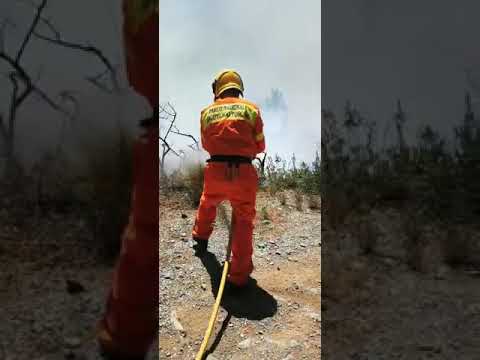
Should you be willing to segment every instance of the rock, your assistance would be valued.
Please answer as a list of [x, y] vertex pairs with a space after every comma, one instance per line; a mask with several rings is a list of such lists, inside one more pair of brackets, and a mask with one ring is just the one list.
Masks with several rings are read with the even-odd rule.
[[188, 217], [186, 214], [182, 213], [181, 216], [182, 219], [187, 219]]
[[283, 340], [285, 339], [277, 340], [270, 338], [272, 337], [267, 337], [266, 336], [265, 341], [270, 344], [276, 345], [282, 348], [287, 349], [295, 347], [300, 346], [300, 343], [298, 341], [291, 339], [293, 340]]
[[177, 314], [175, 310], [172, 310], [170, 317], [171, 322], [175, 330], [182, 332], [184, 332], [185, 331], [182, 325], [178, 319]]
[[64, 352], [64, 359], [67, 360], [72, 360], [77, 359], [75, 352], [71, 351], [72, 350], [68, 350]]
[[435, 279], [438, 280], [445, 280], [447, 277], [450, 270], [447, 266], [443, 265], [437, 269], [437, 270], [435, 274]]
[[69, 294], [77, 294], [85, 291], [85, 289], [83, 285], [76, 281], [67, 279], [66, 282], [66, 289]]
[[78, 348], [81, 344], [82, 342], [80, 338], [76, 337], [69, 337], [64, 339], [65, 346], [69, 348]]
[[250, 338], [246, 338], [248, 339], [244, 340], [238, 344], [238, 347], [241, 349], [245, 349], [249, 348], [252, 344], [252, 339]]
[[307, 315], [313, 319], [318, 322], [321, 322], [321, 315], [317, 313], [313, 312], [308, 312]]
[[469, 305], [466, 311], [467, 314], [470, 315], [479, 315], [480, 313], [480, 304], [473, 304]]
[[201, 286], [202, 290], [204, 290], [204, 292], [207, 288], [206, 285], [202, 283]]
[[166, 272], [164, 273], [163, 274], [163, 278], [166, 279], [173, 279], [172, 274], [171, 272]]
[[428, 352], [432, 352], [439, 353], [441, 352], [441, 348], [437, 347], [438, 346], [428, 345], [419, 345], [417, 346], [418, 350]]
[[217, 360], [219, 359], [215, 357], [215, 356], [211, 354], [207, 356], [206, 360]]

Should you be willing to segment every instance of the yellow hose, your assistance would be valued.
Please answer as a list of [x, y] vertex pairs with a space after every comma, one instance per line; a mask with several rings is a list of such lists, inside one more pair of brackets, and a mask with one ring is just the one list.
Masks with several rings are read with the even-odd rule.
[[225, 261], [223, 272], [215, 304], [214, 305], [212, 313], [210, 318], [208, 327], [205, 333], [203, 341], [195, 359], [196, 360], [202, 360], [215, 324], [224, 290], [226, 280], [229, 269], [229, 261]]

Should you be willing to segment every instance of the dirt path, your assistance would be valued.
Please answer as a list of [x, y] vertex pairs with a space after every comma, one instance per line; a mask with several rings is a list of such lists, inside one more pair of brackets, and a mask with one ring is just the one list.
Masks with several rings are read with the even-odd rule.
[[[255, 248], [254, 261], [256, 268], [253, 274], [256, 284], [250, 292], [240, 297], [225, 297], [214, 334], [222, 334], [210, 359], [317, 359], [320, 355], [320, 212], [305, 211], [299, 212], [292, 206], [282, 206], [265, 194], [260, 194], [258, 201], [259, 219], [255, 233]], [[227, 232], [225, 227], [218, 223], [209, 245], [210, 253], [202, 261], [192, 255], [190, 236], [195, 211], [182, 202], [164, 198], [160, 216], [161, 227], [160, 235], [160, 358], [193, 359], [202, 340], [214, 300], [214, 295], [224, 257]]]
[[[49, 215], [33, 225], [27, 223], [16, 226], [9, 223], [6, 217], [0, 219], [2, 226], [0, 248], [0, 360], [62, 360], [66, 359], [85, 360], [101, 360], [94, 337], [96, 323], [104, 311], [105, 298], [111, 282], [112, 266], [102, 265], [95, 256], [87, 226], [75, 216]], [[75, 281], [85, 289], [80, 292], [71, 294], [67, 290], [67, 280]], [[157, 346], [153, 347], [150, 359], [155, 359]]]
[[[322, 310], [323, 331], [328, 335], [322, 339], [324, 359], [346, 360], [391, 359], [470, 359], [480, 359], [480, 271], [460, 267], [454, 268], [447, 266], [443, 259], [440, 243], [442, 232], [437, 223], [421, 229], [422, 241], [425, 247], [423, 252], [409, 248], [410, 254], [422, 254], [422, 267], [414, 271], [407, 261], [408, 252], [405, 244], [400, 211], [388, 208], [374, 210], [371, 218], [379, 231], [374, 254], [362, 255], [358, 252], [358, 239], [362, 237], [357, 227], [342, 226], [344, 232], [324, 231], [323, 251], [329, 255], [323, 257], [324, 268]], [[478, 233], [475, 229], [463, 228], [464, 234], [471, 230], [478, 242]]]

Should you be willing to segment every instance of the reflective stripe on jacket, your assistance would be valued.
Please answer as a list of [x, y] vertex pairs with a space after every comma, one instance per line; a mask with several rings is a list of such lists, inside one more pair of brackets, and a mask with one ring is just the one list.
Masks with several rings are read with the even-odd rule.
[[246, 100], [238, 98], [224, 98], [216, 101], [201, 112], [201, 131], [203, 148], [212, 155], [235, 155], [253, 158], [258, 154], [265, 150], [265, 141], [263, 131], [263, 123], [258, 106]]

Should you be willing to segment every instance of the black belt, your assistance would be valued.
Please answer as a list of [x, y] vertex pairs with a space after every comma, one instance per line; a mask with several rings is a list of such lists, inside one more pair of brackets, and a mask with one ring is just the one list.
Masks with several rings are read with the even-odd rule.
[[209, 162], [225, 162], [233, 164], [249, 163], [251, 164], [252, 163], [252, 159], [247, 157], [230, 155], [213, 155], [206, 161]]

